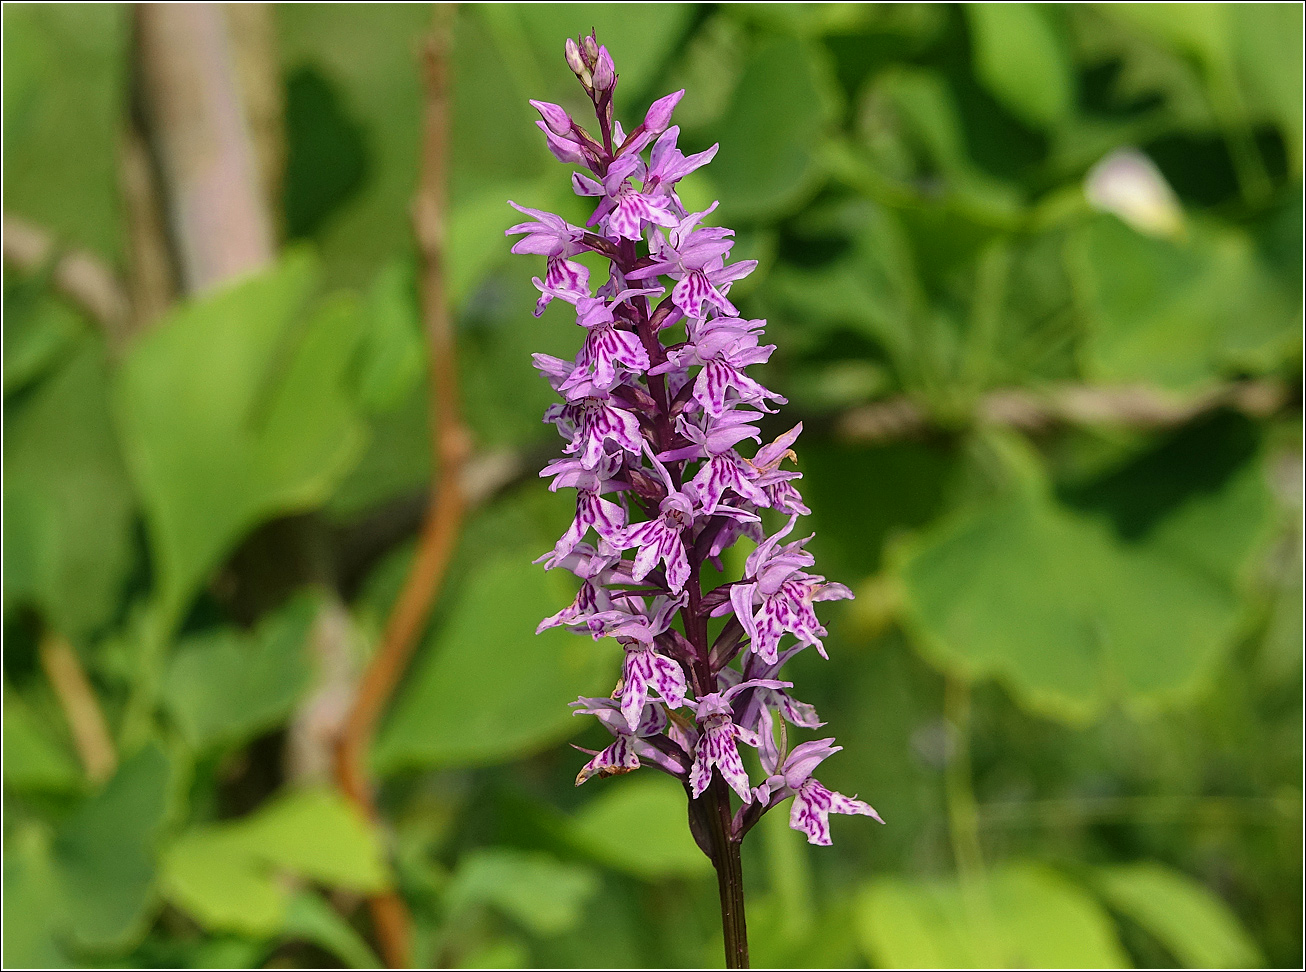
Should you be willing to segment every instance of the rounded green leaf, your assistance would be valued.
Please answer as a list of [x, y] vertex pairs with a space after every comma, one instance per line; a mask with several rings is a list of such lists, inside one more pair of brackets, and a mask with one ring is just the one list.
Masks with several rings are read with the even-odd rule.
[[1157, 863], [1144, 862], [1101, 869], [1097, 872], [1098, 887], [1109, 905], [1134, 920], [1164, 945], [1169, 952], [1187, 968], [1261, 968], [1265, 960], [1237, 917], [1221, 899], [1204, 885], [1179, 872]]
[[976, 74], [985, 86], [1016, 115], [1035, 126], [1052, 126], [1066, 118], [1074, 108], [1074, 74], [1067, 50], [1051, 19], [1056, 14], [1045, 5], [1025, 3], [981, 3], [964, 5], [972, 36]]
[[571, 823], [568, 834], [575, 845], [611, 867], [648, 880], [676, 877], [694, 877], [712, 873], [712, 864], [695, 843], [688, 828], [687, 797], [682, 786], [656, 771], [645, 771], [637, 775], [615, 780], [593, 781], [588, 785], [601, 788], [592, 801], [579, 810]]
[[554, 628], [535, 635], [538, 622], [569, 604], [575, 594], [557, 572], [546, 572], [524, 553], [496, 556], [475, 569], [450, 607], [448, 618], [434, 629], [422, 656], [418, 658], [372, 755], [377, 768], [386, 773], [408, 766], [484, 765], [518, 757], [558, 742], [585, 728], [566, 705], [578, 696], [606, 692], [614, 679], [616, 647]]
[[985, 880], [966, 885], [950, 880], [926, 881], [887, 877], [872, 882], [859, 897], [856, 907], [859, 935], [869, 958], [886, 968], [1118, 968], [1130, 965], [1107, 915], [1090, 894], [1050, 869], [1030, 863], [1011, 863], [993, 871]]

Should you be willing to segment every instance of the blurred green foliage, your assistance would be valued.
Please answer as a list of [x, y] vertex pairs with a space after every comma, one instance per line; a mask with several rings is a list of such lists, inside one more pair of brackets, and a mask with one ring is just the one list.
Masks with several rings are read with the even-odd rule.
[[[765, 376], [807, 424], [799, 449], [820, 568], [860, 596], [831, 610], [830, 662], [800, 657], [793, 678], [844, 745], [825, 782], [873, 801], [890, 826], [836, 822], [834, 850], [809, 849], [774, 813], [745, 845], [756, 965], [1297, 966], [1301, 963], [1301, 8], [1294, 5], [490, 5], [457, 13], [449, 260], [465, 411], [479, 451], [509, 449], [535, 463], [557, 444], [538, 417], [551, 398], [528, 354], [573, 355], [578, 336], [559, 301], [535, 321], [530, 261], [507, 255], [508, 200], [586, 218], [532, 125], [529, 96], [582, 108], [561, 56], [563, 38], [595, 27], [622, 71], [617, 113], [633, 121], [650, 98], [686, 86], [679, 117], [690, 149], [721, 142], [718, 160], [682, 188], [691, 207], [716, 200], [757, 272], [733, 291], [747, 317], [767, 317], [777, 350]], [[430, 13], [422, 6], [302, 5], [275, 8], [285, 110], [284, 253], [270, 272], [177, 308], [113, 360], [99, 331], [39, 273], [4, 275], [4, 964], [235, 967], [254, 964], [376, 964], [358, 894], [396, 888], [413, 909], [419, 962], [446, 965], [660, 966], [720, 963], [714, 880], [688, 834], [681, 789], [652, 773], [573, 789], [579, 746], [601, 738], [564, 705], [613, 681], [617, 646], [532, 629], [571, 597], [564, 583], [530, 563], [564, 528], [571, 511], [528, 474], [471, 516], [436, 612], [372, 753], [386, 826], [366, 822], [295, 760], [376, 643], [411, 556], [412, 506], [431, 473], [409, 207], [417, 170], [421, 91], [415, 54]], [[122, 6], [4, 6], [4, 208], [125, 269], [117, 168], [128, 97], [130, 18]], [[1218, 410], [1167, 431], [1104, 421], [1023, 434], [976, 417], [994, 389], [1142, 385], [1185, 401], [1238, 378], [1286, 382], [1289, 404], [1263, 419]], [[85, 777], [68, 720], [37, 658], [44, 632], [69, 637], [87, 671], [119, 754], [116, 772], [98, 785]], [[1083, 189], [1091, 167], [1126, 145], [1146, 153], [1176, 195], [1175, 232], [1154, 236], [1125, 206], [1091, 207]], [[934, 430], [902, 441], [860, 442], [842, 433], [849, 409], [903, 394]]]

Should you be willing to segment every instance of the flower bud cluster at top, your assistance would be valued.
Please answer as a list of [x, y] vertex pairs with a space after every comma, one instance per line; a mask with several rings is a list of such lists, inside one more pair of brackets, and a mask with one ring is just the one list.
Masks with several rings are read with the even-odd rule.
[[[574, 603], [540, 624], [616, 640], [625, 651], [621, 680], [611, 698], [580, 698], [572, 706], [599, 719], [615, 739], [581, 770], [576, 782], [652, 766], [678, 778], [697, 800], [717, 772], [742, 800], [730, 835], [737, 840], [765, 811], [792, 796], [791, 825], [817, 844], [829, 844], [829, 812], [878, 816], [868, 804], [826, 789], [812, 775], [816, 765], [839, 749], [829, 737], [787, 748], [784, 722], [811, 729], [822, 725], [812, 707], [791, 697], [779, 669], [806, 646], [825, 654], [814, 602], [852, 597], [849, 589], [813, 573], [806, 539], [787, 540], [799, 517], [810, 513], [793, 483], [802, 474], [786, 466], [801, 424], [764, 445], [756, 422], [786, 400], [745, 373], [768, 359], [775, 346], [761, 344], [765, 321], [741, 319], [729, 298], [730, 285], [753, 270], [756, 261], [728, 262], [734, 231], [703, 224], [717, 206], [689, 214], [676, 193], [678, 181], [711, 161], [718, 147], [686, 157], [677, 146], [679, 129], [670, 122], [683, 90], [660, 98], [628, 134], [612, 116], [617, 77], [611, 56], [591, 35], [566, 44], [566, 59], [594, 106], [600, 131], [597, 140], [558, 105], [533, 101], [550, 151], [559, 161], [587, 170], [571, 174], [575, 193], [599, 200], [584, 229], [556, 215], [511, 204], [530, 219], [506, 231], [521, 236], [511, 251], [546, 257], [536, 316], [555, 298], [573, 304], [585, 339], [573, 362], [537, 353], [535, 364], [563, 400], [544, 414], [565, 440], [564, 455], [541, 471], [552, 485], [576, 490], [576, 518], [544, 560], [546, 568], [566, 568], [582, 581]], [[745, 535], [756, 542], [741, 580], [703, 592], [699, 567], [708, 560], [721, 570], [721, 553]], [[573, 258], [588, 251], [610, 262], [609, 279], [592, 291], [589, 270]], [[757, 748], [765, 778], [754, 787], [740, 757], [739, 744]], [[775, 534], [765, 535], [759, 514], [770, 509], [788, 520]], [[709, 619], [724, 619], [709, 641]], [[738, 447], [754, 441], [751, 458]]]

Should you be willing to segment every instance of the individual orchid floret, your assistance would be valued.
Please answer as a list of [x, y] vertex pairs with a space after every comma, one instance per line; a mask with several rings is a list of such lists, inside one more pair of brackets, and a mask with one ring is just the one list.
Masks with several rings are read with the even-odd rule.
[[632, 726], [643, 709], [651, 688], [669, 706], [674, 708], [683, 705], [688, 689], [684, 673], [679, 663], [655, 650], [656, 638], [669, 629], [672, 616], [686, 602], [683, 594], [675, 598], [663, 596], [656, 598], [646, 614], [643, 610], [642, 599], [637, 599], [639, 612], [622, 616], [622, 612], [614, 612], [605, 620], [604, 633], [616, 639], [625, 651], [619, 700], [622, 713]]
[[686, 705], [693, 709], [702, 734], [695, 751], [690, 780], [693, 796], [698, 797], [709, 786], [714, 766], [745, 803], [753, 799], [748, 777], [737, 749], [736, 739], [756, 748], [759, 744], [758, 735], [734, 723], [731, 700], [747, 688], [758, 686], [777, 688], [789, 688], [793, 683], [774, 680], [750, 680], [736, 685], [722, 692], [708, 694], [696, 701], [686, 700]]
[[607, 452], [606, 444], [611, 441], [620, 449], [638, 455], [644, 444], [637, 417], [630, 411], [621, 407], [608, 391], [587, 383], [572, 388], [573, 400], [562, 406], [551, 406], [546, 412], [544, 421], [556, 423], [562, 434], [571, 440], [564, 450], [567, 455], [578, 455], [583, 468], [594, 469]]
[[758, 450], [753, 459], [748, 461], [754, 472], [753, 481], [767, 494], [769, 506], [792, 516], [809, 515], [811, 511], [804, 503], [798, 491], [792, 484], [792, 480], [801, 478], [802, 474], [794, 470], [780, 468], [785, 458], [796, 462], [797, 458], [791, 447], [803, 429], [801, 422], [787, 432]]
[[510, 201], [510, 205], [527, 215], [535, 217], [534, 221], [519, 223], [508, 229], [506, 235], [527, 234], [512, 246], [511, 252], [521, 254], [535, 254], [547, 256], [545, 280], [533, 279], [542, 296], [537, 301], [535, 316], [540, 316], [553, 297], [567, 294], [588, 295], [589, 270], [581, 264], [568, 259], [589, 249], [582, 242], [585, 231], [568, 223], [557, 215], [543, 211], [522, 207]]
[[672, 291], [672, 301], [690, 321], [698, 321], [706, 317], [709, 311], [736, 316], [738, 312], [726, 297], [731, 283], [747, 275], [758, 263], [754, 260], [741, 261], [727, 267], [723, 260], [731, 248], [733, 232], [717, 227], [697, 227], [697, 223], [715, 208], [715, 204], [707, 210], [692, 214], [672, 223], [675, 228], [665, 239], [655, 239], [656, 261], [626, 274], [631, 279], [643, 279], [665, 275], [676, 281]]
[[535, 562], [544, 562], [546, 569], [565, 568], [581, 579], [581, 585], [572, 604], [540, 622], [536, 630], [537, 634], [554, 627], [565, 627], [578, 633], [589, 633], [595, 640], [602, 636], [603, 620], [615, 607], [609, 587], [614, 584], [627, 584], [632, 583], [627, 563], [621, 560], [619, 553], [611, 550], [600, 551], [588, 543], [581, 542], [575, 545], [570, 553], [558, 559], [552, 551]]
[[646, 167], [637, 154], [622, 157], [611, 164], [601, 183], [577, 173], [573, 174], [573, 188], [578, 195], [604, 197], [586, 224], [597, 225], [605, 234], [618, 239], [642, 240], [644, 226], [649, 223], [665, 227], [675, 226], [679, 220], [668, 199], [649, 195], [633, 187], [631, 178], [643, 178]]
[[[796, 700], [783, 689], [762, 687], [745, 690], [735, 705], [739, 725], [755, 730], [761, 721], [763, 709], [778, 713], [790, 724], [804, 728], [815, 729], [823, 725], [812, 705]], [[730, 672], [730, 685], [745, 680], [769, 680], [774, 678], [786, 662], [801, 651], [803, 646], [794, 646], [782, 652], [774, 663], [764, 662], [757, 653], [749, 652], [745, 655], [741, 674], [727, 667], [717, 678]]]
[[753, 794], [756, 799], [769, 807], [791, 796], [793, 800], [790, 816], [790, 826], [806, 835], [809, 843], [827, 846], [831, 844], [828, 816], [832, 813], [869, 816], [883, 824], [883, 820], [870, 804], [827, 789], [810, 775], [821, 762], [842, 749], [830, 738], [801, 743], [787, 754], [778, 751], [772, 733], [772, 716], [764, 709], [758, 734], [759, 740], [759, 757], [768, 778]]
[[568, 487], [577, 489], [576, 514], [571, 525], [555, 546], [553, 557], [555, 563], [570, 554], [589, 530], [593, 528], [601, 543], [612, 544], [626, 525], [626, 511], [618, 504], [602, 498], [602, 494], [611, 491], [613, 475], [620, 463], [611, 457], [607, 457], [593, 469], [587, 469], [576, 459], [558, 460], [541, 472], [555, 475], [549, 490], [555, 491], [560, 487]]
[[681, 593], [690, 575], [690, 568], [685, 548], [683, 534], [692, 525], [696, 501], [684, 491], [675, 491], [668, 494], [659, 505], [659, 513], [655, 519], [631, 526], [618, 537], [614, 545], [621, 549], [637, 548], [632, 575], [636, 582], [642, 581], [660, 561], [665, 564], [667, 585], [672, 593]]
[[600, 298], [581, 297], [576, 302], [578, 324], [586, 329], [588, 333], [577, 359], [577, 366], [559, 389], [565, 393], [583, 381], [590, 381], [597, 388], [609, 390], [617, 384], [621, 372], [637, 373], [649, 370], [650, 360], [638, 334], [633, 331], [618, 328], [614, 310], [622, 301], [636, 295], [661, 292], [655, 289], [626, 290], [610, 303]]
[[602, 778], [634, 771], [645, 761], [675, 775], [684, 774], [683, 765], [649, 742], [650, 738], [658, 737], [667, 727], [667, 716], [659, 704], [646, 704], [634, 720], [628, 719], [611, 699], [581, 697], [571, 704], [575, 715], [585, 714], [596, 716], [615, 736], [614, 742], [599, 752], [579, 771], [575, 782], [578, 787], [594, 776]]
[[651, 194], [664, 194], [671, 197], [680, 211], [684, 209], [674, 191], [675, 184], [694, 171], [710, 163], [717, 153], [719, 146], [715, 144], [703, 152], [687, 157], [678, 149], [677, 142], [680, 130], [677, 125], [665, 129], [654, 145], [651, 155], [649, 168], [644, 183], [644, 191]]
[[705, 430], [682, 415], [677, 424], [677, 430], [697, 446], [706, 460], [691, 481], [705, 514], [716, 514], [726, 492], [731, 491], [740, 498], [764, 507], [769, 503], [766, 494], [749, 480], [750, 470], [733, 446], [746, 439], [759, 439], [760, 435], [756, 427], [749, 423], [759, 417], [755, 412], [737, 411], [715, 419], [708, 417]]
[[746, 563], [749, 580], [731, 587], [730, 601], [735, 613], [751, 640], [750, 649], [767, 662], [777, 661], [779, 642], [785, 633], [795, 634], [802, 645], [814, 645], [825, 656], [822, 639], [827, 632], [818, 620], [812, 606], [815, 601], [833, 600], [853, 597], [852, 592], [843, 584], [827, 583], [823, 577], [806, 573], [802, 568], [813, 565], [814, 559], [802, 548], [809, 538], [779, 547], [777, 542], [791, 531], [796, 518], [792, 516], [787, 526], [752, 552]]
[[726, 411], [729, 392], [733, 391], [738, 401], [765, 408], [768, 400], [785, 405], [786, 398], [771, 391], [744, 373], [745, 368], [766, 362], [775, 349], [774, 345], [760, 345], [758, 338], [763, 321], [744, 321], [737, 318], [718, 317], [696, 323], [685, 346], [669, 352], [667, 363], [659, 367], [665, 370], [695, 366], [701, 367], [694, 384], [693, 397], [712, 416], [720, 416]]

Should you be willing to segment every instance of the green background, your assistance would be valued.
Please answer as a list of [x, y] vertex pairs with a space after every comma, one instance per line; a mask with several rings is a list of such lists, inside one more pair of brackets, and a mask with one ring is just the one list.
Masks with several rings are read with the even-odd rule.
[[[688, 966], [721, 964], [715, 878], [688, 836], [680, 787], [651, 771], [573, 788], [574, 774], [603, 731], [569, 715], [568, 699], [608, 691], [620, 660], [617, 645], [532, 629], [571, 598], [567, 581], [531, 565], [569, 522], [569, 503], [532, 475], [559, 444], [539, 417], [552, 398], [529, 353], [574, 354], [580, 336], [561, 301], [533, 319], [535, 259], [508, 255], [509, 200], [586, 218], [532, 123], [531, 96], [582, 109], [562, 40], [595, 27], [621, 72], [616, 109], [630, 128], [652, 98], [684, 86], [682, 146], [721, 150], [681, 191], [691, 209], [712, 202], [758, 270], [731, 292], [746, 317], [767, 317], [776, 353], [761, 375], [807, 426], [797, 449], [819, 571], [855, 588], [857, 601], [827, 605], [829, 662], [806, 652], [790, 675], [844, 746], [821, 779], [873, 803], [888, 824], [838, 817], [832, 849], [810, 848], [774, 813], [745, 842], [753, 962], [772, 966], [1299, 966], [1301, 940], [1301, 9], [1295, 5], [534, 5], [466, 5], [456, 20], [449, 265], [464, 412], [477, 450], [525, 471], [472, 513], [432, 620], [371, 753], [385, 826], [369, 827], [294, 757], [297, 734], [372, 652], [413, 550], [415, 500], [431, 474], [409, 208], [418, 166], [421, 89], [415, 54], [431, 15], [425, 6], [286, 5], [275, 10], [286, 150], [281, 255], [274, 270], [176, 309], [118, 356], [42, 272], [4, 274], [4, 960], [6, 965], [370, 965], [376, 961], [361, 894], [394, 887], [413, 910], [418, 962], [443, 965]], [[125, 271], [127, 247], [117, 165], [129, 104], [131, 17], [124, 6], [4, 5], [4, 208]], [[1286, 398], [1266, 416], [1216, 408], [1165, 429], [1114, 421], [1059, 423], [1028, 433], [984, 418], [993, 391], [1140, 387], [1187, 402], [1237, 379], [1277, 382]], [[43, 631], [67, 636], [90, 677], [120, 758], [111, 780], [89, 783], [37, 652]], [[1152, 158], [1180, 206], [1173, 233], [1150, 235], [1085, 201], [1085, 174], [1124, 145]], [[901, 395], [927, 418], [924, 429], [871, 442], [850, 433], [859, 408]], [[337, 645], [334, 675], [315, 645]]]

